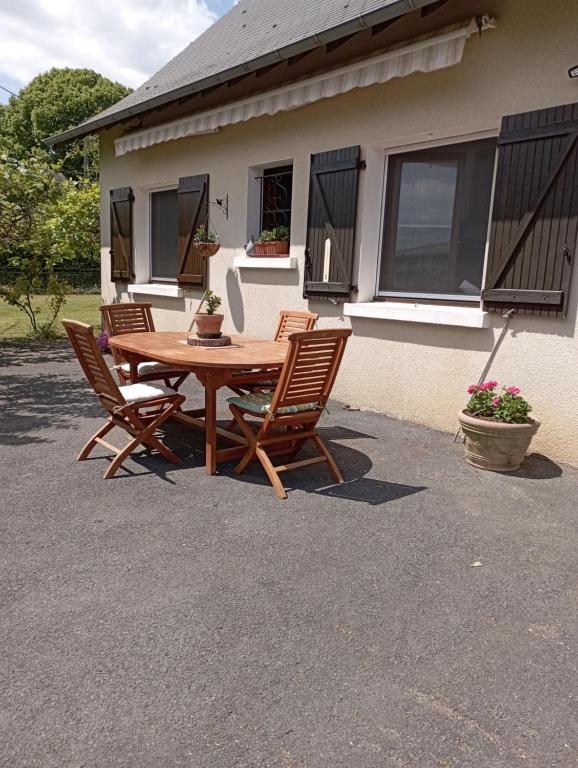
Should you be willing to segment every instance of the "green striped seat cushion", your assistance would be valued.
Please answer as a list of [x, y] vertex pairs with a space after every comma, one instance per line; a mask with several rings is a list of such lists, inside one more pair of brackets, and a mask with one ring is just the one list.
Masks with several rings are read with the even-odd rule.
[[[271, 402], [274, 393], [260, 392], [255, 392], [241, 396], [231, 397], [227, 399], [228, 403], [234, 405], [251, 412], [260, 414], [269, 412]], [[281, 415], [295, 413], [308, 410], [318, 409], [320, 405], [316, 402], [281, 407], [277, 409], [276, 415]]]

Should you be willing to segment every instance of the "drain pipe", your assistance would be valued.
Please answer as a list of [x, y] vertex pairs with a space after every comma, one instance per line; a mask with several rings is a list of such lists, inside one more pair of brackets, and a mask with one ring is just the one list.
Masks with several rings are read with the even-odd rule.
[[[503, 316], [505, 323], [500, 335], [495, 343], [487, 362], [478, 380], [477, 385], [480, 385], [486, 378], [497, 353], [508, 331], [510, 321], [517, 309], [513, 308], [506, 312]], [[460, 435], [461, 429], [460, 425], [454, 436], [453, 441], [455, 443]]]
[[205, 290], [203, 294], [200, 302], [197, 308], [195, 313], [193, 314], [193, 318], [189, 327], [188, 333], [191, 333], [195, 323], [195, 315], [199, 313], [200, 312], [206, 297], [208, 288], [207, 290]]

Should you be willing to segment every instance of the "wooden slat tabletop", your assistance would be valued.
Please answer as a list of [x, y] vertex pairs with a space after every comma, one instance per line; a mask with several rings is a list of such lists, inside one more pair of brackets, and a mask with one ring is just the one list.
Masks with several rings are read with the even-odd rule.
[[153, 333], [137, 333], [114, 336], [109, 339], [109, 344], [125, 352], [179, 367], [194, 369], [200, 368], [243, 369], [280, 366], [284, 363], [288, 346], [287, 342], [278, 342], [245, 336], [232, 336], [233, 347], [211, 348], [197, 347], [186, 344], [187, 332], [155, 332]]

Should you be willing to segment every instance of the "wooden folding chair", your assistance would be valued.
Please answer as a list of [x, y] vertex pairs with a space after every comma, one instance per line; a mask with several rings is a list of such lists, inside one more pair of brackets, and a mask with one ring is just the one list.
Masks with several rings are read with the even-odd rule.
[[[187, 399], [172, 389], [159, 384], [139, 383], [121, 386], [117, 385], [96, 343], [91, 325], [72, 320], [62, 320], [63, 324], [85, 375], [104, 409], [110, 414], [105, 423], [86, 444], [78, 456], [79, 461], [85, 460], [98, 443], [117, 455], [103, 476], [106, 479], [113, 477], [128, 456], [141, 444], [148, 450], [155, 449], [170, 462], [179, 463], [180, 459], [155, 436], [155, 432]], [[133, 437], [124, 448], [119, 449], [102, 438], [115, 427], [119, 427]]]
[[279, 318], [276, 330], [274, 336], [274, 341], [288, 341], [290, 335], [294, 333], [303, 332], [312, 330], [319, 316], [317, 313], [292, 310], [281, 310], [279, 314]]
[[[334, 480], [339, 483], [343, 482], [342, 475], [316, 429], [317, 423], [328, 400], [340, 365], [348, 338], [351, 334], [351, 329], [337, 329], [295, 333], [288, 336], [289, 346], [287, 357], [274, 392], [255, 392], [228, 399], [230, 409], [249, 446], [245, 454], [235, 469], [236, 473], [242, 473], [252, 459], [256, 458], [261, 462], [279, 498], [287, 498], [287, 494], [279, 476], [282, 472], [326, 461]], [[320, 456], [298, 461], [292, 461], [308, 439], [312, 441]], [[274, 465], [270, 459], [276, 455], [288, 455], [288, 462], [280, 465]], [[247, 415], [262, 419], [260, 426], [255, 432], [247, 420]]]
[[[304, 332], [312, 330], [319, 316], [317, 313], [293, 310], [281, 310], [273, 339], [274, 341], [287, 342], [291, 333]], [[274, 388], [281, 372], [280, 368], [257, 372], [251, 371], [243, 371], [233, 377], [228, 386], [239, 395], [252, 391], [270, 390]]]
[[[110, 336], [132, 333], [155, 332], [150, 303], [119, 303], [100, 306], [106, 332]], [[157, 361], [145, 361], [138, 364], [137, 370], [138, 374], [137, 381], [141, 382], [162, 380], [167, 387], [177, 390], [189, 375], [188, 371], [181, 370]], [[124, 384], [131, 381], [130, 366], [120, 351], [112, 348], [112, 353], [115, 367], [120, 383]]]

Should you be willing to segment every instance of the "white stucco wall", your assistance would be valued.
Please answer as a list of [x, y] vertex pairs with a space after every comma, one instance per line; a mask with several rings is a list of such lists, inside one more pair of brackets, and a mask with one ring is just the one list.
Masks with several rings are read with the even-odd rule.
[[[230, 212], [228, 221], [217, 209], [211, 215], [223, 247], [210, 263], [210, 287], [224, 298], [225, 330], [263, 336], [272, 335], [279, 308], [309, 308], [320, 313], [321, 327], [352, 325], [353, 335], [333, 394], [353, 406], [373, 409], [451, 432], [456, 428], [456, 413], [465, 401], [465, 387], [479, 377], [504, 321], [493, 314], [490, 328], [476, 329], [342, 316], [342, 305], [304, 301], [302, 294], [310, 154], [359, 143], [369, 166], [361, 178], [357, 242], [360, 300], [370, 299], [375, 282], [377, 249], [379, 241], [379, 189], [385, 150], [489, 132], [497, 135], [502, 115], [578, 101], [578, 82], [567, 77], [568, 67], [578, 64], [578, 7], [563, 0], [512, 0], [487, 2], [486, 9], [498, 19], [498, 29], [468, 41], [462, 64], [437, 73], [421, 74], [360, 90], [292, 112], [266, 117], [224, 129], [218, 134], [175, 141], [115, 158], [113, 148], [114, 131], [102, 136], [103, 294], [106, 299], [130, 299], [109, 280], [108, 227], [108, 190], [127, 185], [135, 190], [136, 283], [149, 280], [148, 195], [151, 187], [175, 184], [180, 176], [209, 172], [211, 200], [229, 194]], [[492, 367], [491, 376], [505, 383], [521, 385], [542, 425], [533, 447], [553, 459], [578, 465], [578, 354], [577, 331], [578, 274], [575, 269], [568, 319], [564, 320], [522, 316], [513, 318], [510, 331]], [[242, 254], [247, 232], [248, 168], [286, 160], [294, 162], [294, 179], [291, 252], [298, 258], [298, 270], [234, 270], [233, 256]], [[154, 303], [157, 329], [187, 329], [201, 293], [190, 290], [184, 298], [136, 297]]]

